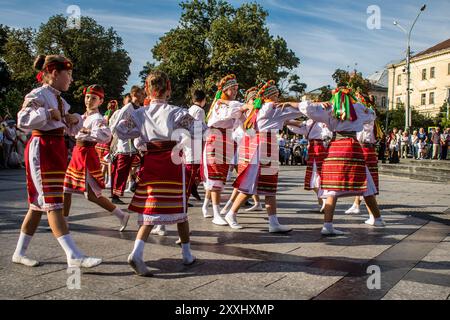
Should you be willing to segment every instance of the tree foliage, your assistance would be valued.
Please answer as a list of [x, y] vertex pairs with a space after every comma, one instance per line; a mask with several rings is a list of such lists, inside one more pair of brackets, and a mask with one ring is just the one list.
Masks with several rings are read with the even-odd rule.
[[[68, 29], [66, 18], [62, 15], [57, 15], [52, 17], [36, 31], [29, 28], [19, 29], [0, 28], [0, 45], [4, 43], [0, 50], [1, 58], [6, 64], [6, 69], [10, 77], [9, 85], [5, 88], [5, 92], [17, 90], [22, 96], [28, 92], [37, 85], [35, 78], [36, 72], [33, 68], [34, 59], [39, 54], [61, 54], [73, 61], [74, 67], [73, 75], [74, 81], [68, 92], [64, 96], [76, 112], [82, 112], [84, 108], [82, 94], [84, 87], [93, 84], [98, 84], [104, 87], [105, 93], [105, 100], [117, 99], [121, 96], [130, 73], [130, 67], [131, 59], [123, 48], [123, 41], [112, 28], [106, 29], [90, 17], [81, 17], [81, 29]], [[0, 63], [0, 82], [6, 74], [3, 70], [3, 66]], [[7, 30], [5, 36], [2, 30]]]
[[157, 63], [156, 67], [168, 73], [173, 83], [173, 101], [184, 105], [188, 100], [188, 95], [192, 87], [204, 88], [211, 96], [216, 89], [216, 84], [220, 78], [230, 73], [237, 75], [241, 88], [248, 88], [263, 80], [273, 79], [278, 82], [287, 78], [286, 90], [300, 92], [305, 89], [299, 79], [293, 78], [291, 72], [301, 63], [293, 51], [289, 49], [286, 42], [283, 38], [270, 35], [266, 22], [268, 14], [258, 3], [246, 3], [237, 8], [232, 7], [228, 2], [220, 0], [194, 0], [181, 3], [182, 12], [178, 26], [162, 36], [152, 50], [153, 56]]

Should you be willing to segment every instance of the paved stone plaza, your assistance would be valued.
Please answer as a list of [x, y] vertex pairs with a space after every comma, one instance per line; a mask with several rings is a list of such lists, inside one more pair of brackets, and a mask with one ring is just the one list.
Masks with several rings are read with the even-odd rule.
[[[177, 238], [176, 228], [170, 225], [168, 237], [151, 236], [145, 250], [145, 260], [156, 276], [149, 278], [141, 278], [134, 275], [126, 261], [133, 246], [137, 228], [136, 215], [132, 216], [128, 230], [120, 235], [116, 219], [79, 196], [74, 197], [70, 229], [77, 243], [87, 254], [102, 257], [105, 263], [93, 269], [83, 270], [80, 290], [68, 290], [65, 254], [48, 230], [45, 216], [28, 250], [28, 255], [41, 261], [42, 265], [36, 268], [29, 268], [11, 263], [21, 223], [27, 208], [24, 171], [0, 171], [0, 299], [284, 299], [450, 299], [450, 185], [422, 182], [401, 178], [381, 176], [381, 194], [379, 202], [388, 227], [379, 229], [363, 225], [367, 215], [365, 208], [360, 216], [348, 216], [344, 214], [352, 199], [343, 199], [338, 204], [335, 225], [349, 234], [331, 238], [320, 236], [322, 216], [318, 211], [313, 194], [303, 191], [304, 167], [284, 167], [280, 176], [279, 207], [280, 222], [292, 226], [295, 231], [286, 235], [268, 234], [266, 213], [241, 213], [239, 220], [246, 228], [235, 232], [227, 227], [215, 226], [202, 218], [199, 202], [191, 201], [196, 206], [190, 209], [190, 221], [192, 232], [192, 248], [199, 261], [188, 268], [181, 264], [181, 249], [174, 243]], [[369, 290], [367, 286], [367, 267], [375, 265], [381, 269], [381, 288]], [[130, 193], [123, 199], [129, 202]]]

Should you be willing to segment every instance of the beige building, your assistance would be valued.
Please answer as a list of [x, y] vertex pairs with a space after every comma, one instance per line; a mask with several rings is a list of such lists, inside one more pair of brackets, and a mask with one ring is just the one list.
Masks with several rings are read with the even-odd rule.
[[370, 81], [372, 86], [370, 92], [369, 90], [369, 95], [375, 96], [374, 97], [377, 110], [386, 110], [388, 103], [388, 69], [383, 69], [385, 70], [378, 71], [373, 74], [366, 79]]
[[[431, 116], [437, 116], [442, 105], [446, 102], [450, 95], [450, 38], [412, 57], [411, 62], [411, 88], [410, 101], [411, 107], [424, 114]], [[388, 65], [388, 93], [389, 109], [393, 109], [400, 104], [406, 104], [407, 77], [406, 68], [406, 60], [400, 62]]]

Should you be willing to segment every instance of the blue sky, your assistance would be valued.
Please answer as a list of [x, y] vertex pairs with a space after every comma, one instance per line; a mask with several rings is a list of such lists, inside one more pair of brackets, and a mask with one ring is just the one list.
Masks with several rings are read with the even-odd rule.
[[[392, 23], [395, 19], [404, 27], [408, 29], [418, 12], [422, 4], [426, 3], [428, 7], [419, 20], [414, 29], [412, 39], [412, 50], [418, 52], [450, 38], [450, 0], [409, 0], [387, 1], [363, 0], [359, 1], [341, 0], [259, 0], [258, 2], [269, 12], [268, 25], [272, 34], [282, 36], [301, 61], [301, 65], [296, 71], [311, 90], [327, 84], [334, 84], [330, 76], [336, 68], [351, 69], [355, 66], [367, 76], [382, 68], [391, 61], [400, 59], [405, 55], [406, 35]], [[138, 74], [145, 62], [153, 59], [150, 50], [162, 35], [177, 25], [181, 11], [177, 0], [119, 1], [108, 0], [104, 1], [51, 1], [47, 0], [33, 1], [29, 0], [21, 1], [0, 0], [0, 23], [13, 27], [32, 27], [36, 28], [54, 14], [65, 14], [69, 5], [79, 5], [82, 14], [95, 18], [97, 22], [106, 27], [112, 26], [123, 39], [125, 48], [132, 59], [131, 72], [127, 88], [139, 82]], [[366, 9], [372, 5], [377, 5], [381, 11], [381, 29], [370, 30], [365, 23], [370, 16]], [[232, 0], [229, 3], [237, 6], [245, 2]]]

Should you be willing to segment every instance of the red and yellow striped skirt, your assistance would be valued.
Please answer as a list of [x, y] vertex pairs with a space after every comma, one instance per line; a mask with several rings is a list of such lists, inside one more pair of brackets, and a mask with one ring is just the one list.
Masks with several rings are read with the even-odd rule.
[[82, 145], [78, 143], [73, 149], [72, 158], [66, 172], [64, 183], [64, 189], [68, 192], [82, 193], [87, 192], [87, 172], [95, 181], [100, 189], [104, 189], [105, 187], [104, 179], [99, 159], [96, 154], [95, 143]]
[[367, 166], [370, 173], [374, 182], [377, 192], [376, 194], [379, 194], [379, 183], [378, 162], [378, 156], [375, 149], [375, 146], [371, 144], [362, 144], [362, 149], [366, 165]]
[[108, 165], [109, 163], [103, 159], [109, 154], [110, 150], [110, 143], [107, 144], [98, 144], [95, 146], [95, 150], [97, 153], [101, 165]]
[[276, 195], [278, 182], [279, 162], [278, 143], [277, 145], [276, 135], [269, 132], [257, 133], [253, 136], [245, 135], [239, 150], [239, 154], [238, 177], [232, 186], [244, 194], [255, 194], [268, 196], [272, 196]]
[[321, 188], [325, 190], [334, 191], [342, 191], [365, 192], [367, 188], [366, 165], [362, 148], [359, 142], [354, 138], [346, 138], [338, 140], [333, 140], [330, 144], [327, 156], [323, 162], [321, 174]]
[[160, 141], [147, 144], [147, 152], [143, 159], [143, 165], [139, 171], [138, 185], [134, 196], [129, 206], [129, 210], [139, 213], [138, 221], [139, 225], [164, 225], [181, 223], [187, 221], [186, 197], [186, 180], [183, 165], [173, 163], [172, 158], [172, 150], [176, 143], [171, 141]]
[[232, 130], [220, 129], [215, 128], [211, 128], [207, 135], [205, 146], [205, 151], [206, 155], [202, 165], [203, 180], [221, 181], [225, 185], [230, 166], [234, 164], [233, 163], [234, 154], [237, 147], [232, 138]]
[[320, 175], [322, 169], [322, 165], [325, 158], [327, 154], [327, 150], [324, 145], [322, 140], [309, 140], [307, 167], [305, 175], [304, 188], [306, 190], [312, 190], [311, 185], [311, 180], [313, 175], [314, 167], [314, 162], [316, 167], [316, 175]]
[[67, 166], [68, 153], [64, 138], [64, 129], [59, 129], [46, 132], [33, 131], [33, 136], [28, 142], [24, 153], [25, 160], [28, 196], [28, 201], [32, 210], [41, 211], [48, 211], [59, 210], [63, 208], [63, 198], [64, 178]]

